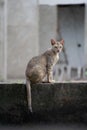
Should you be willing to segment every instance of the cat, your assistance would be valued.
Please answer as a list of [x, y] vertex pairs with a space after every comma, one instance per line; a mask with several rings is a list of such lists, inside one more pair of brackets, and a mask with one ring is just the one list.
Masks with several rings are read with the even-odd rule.
[[51, 39], [51, 42], [52, 48], [48, 50], [44, 53], [38, 56], [32, 58], [29, 62], [27, 66], [25, 74], [26, 76], [26, 83], [27, 93], [28, 107], [31, 113], [32, 111], [32, 104], [31, 99], [32, 101], [31, 96], [31, 89], [30, 84], [32, 84], [44, 82], [52, 83], [56, 81], [53, 80], [53, 68], [55, 64], [56, 64], [59, 59], [59, 54], [62, 50], [63, 49], [64, 41], [63, 39], [59, 41], [57, 41], [53, 39]]

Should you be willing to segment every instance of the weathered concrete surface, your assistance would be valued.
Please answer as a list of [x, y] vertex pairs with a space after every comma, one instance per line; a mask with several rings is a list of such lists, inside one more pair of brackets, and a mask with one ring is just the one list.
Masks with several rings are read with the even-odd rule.
[[3, 68], [4, 64], [4, 53], [3, 48], [4, 50], [4, 1], [2, 0], [0, 0], [0, 80], [1, 82], [4, 76], [4, 66]]
[[57, 16], [57, 11], [58, 11], [56, 6], [42, 5], [40, 5], [39, 8], [39, 48], [40, 46], [39, 52], [41, 53], [47, 50], [47, 48], [50, 48], [51, 47], [50, 40], [52, 38], [56, 39], [58, 34], [57, 33], [57, 25], [58, 27], [57, 23], [58, 25]]
[[[7, 79], [24, 79], [25, 77], [25, 72], [26, 66], [29, 60], [34, 56], [38, 55], [39, 51], [38, 27], [38, 5], [37, 0], [8, 0], [7, 3], [7, 38]], [[3, 53], [0, 58], [4, 59], [3, 58]], [[1, 69], [3, 69], [3, 64], [2, 67]], [[0, 62], [4, 63], [1, 61], [0, 61]], [[2, 44], [3, 46], [3, 41]], [[4, 52], [4, 47], [3, 50]]]
[[5, 122], [3, 121], [7, 122], [11, 121], [9, 122], [16, 122], [23, 121], [25, 115], [27, 110], [26, 111], [27, 107], [26, 94], [25, 86], [21, 84], [20, 85], [18, 84], [0, 84], [0, 122]]
[[33, 112], [32, 114], [28, 111], [27, 104], [26, 88], [24, 84], [0, 84], [0, 122], [8, 122], [12, 123], [31, 122], [36, 121], [34, 122], [41, 121], [50, 121], [54, 122], [65, 121], [63, 122], [70, 121], [68, 122], [76, 121], [87, 122], [87, 83], [61, 83], [49, 84], [45, 83], [47, 84], [38, 84], [32, 85], [32, 102]]

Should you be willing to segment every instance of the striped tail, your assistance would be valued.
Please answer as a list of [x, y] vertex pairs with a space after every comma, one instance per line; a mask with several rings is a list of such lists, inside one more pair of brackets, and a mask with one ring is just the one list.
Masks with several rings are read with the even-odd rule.
[[28, 107], [28, 108], [30, 111], [31, 113], [32, 111], [32, 103], [31, 92], [31, 88], [29, 79], [26, 78], [26, 83], [27, 95]]

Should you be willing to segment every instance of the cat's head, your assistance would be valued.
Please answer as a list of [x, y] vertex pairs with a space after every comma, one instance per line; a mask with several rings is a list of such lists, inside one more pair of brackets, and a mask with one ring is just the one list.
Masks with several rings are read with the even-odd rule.
[[62, 51], [64, 43], [64, 40], [63, 39], [59, 41], [55, 41], [54, 39], [51, 39], [52, 50], [56, 53], [60, 53]]

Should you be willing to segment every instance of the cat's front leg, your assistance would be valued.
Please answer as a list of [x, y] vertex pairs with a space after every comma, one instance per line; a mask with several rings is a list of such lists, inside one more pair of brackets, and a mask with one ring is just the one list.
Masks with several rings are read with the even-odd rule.
[[55, 83], [55, 80], [53, 80], [53, 69], [49, 67], [48, 66], [47, 73], [47, 82], [51, 83]]

